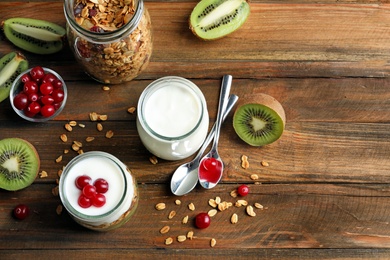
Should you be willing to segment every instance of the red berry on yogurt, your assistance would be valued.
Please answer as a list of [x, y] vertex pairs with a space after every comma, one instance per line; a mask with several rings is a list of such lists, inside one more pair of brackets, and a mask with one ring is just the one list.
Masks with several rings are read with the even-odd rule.
[[82, 190], [84, 187], [85, 186], [91, 183], [91, 178], [89, 176], [85, 175], [80, 175], [82, 176], [78, 176], [75, 181], [75, 184], [78, 189]]
[[82, 193], [85, 197], [90, 198], [90, 199], [94, 197], [96, 193], [96, 189], [95, 186], [88, 184], [87, 185], [86, 184], [82, 190]]
[[97, 192], [100, 193], [106, 193], [108, 190], [109, 186], [108, 182], [104, 179], [102, 178], [97, 179], [94, 183], [94, 187], [95, 186]]
[[105, 195], [104, 195], [100, 193], [96, 193], [94, 197], [90, 200], [92, 200], [92, 205], [96, 207], [100, 207], [104, 206], [106, 202], [106, 198]]
[[83, 208], [90, 208], [88, 207], [92, 206], [92, 202], [90, 198], [88, 198], [82, 194], [81, 194], [78, 199], [78, 205]]

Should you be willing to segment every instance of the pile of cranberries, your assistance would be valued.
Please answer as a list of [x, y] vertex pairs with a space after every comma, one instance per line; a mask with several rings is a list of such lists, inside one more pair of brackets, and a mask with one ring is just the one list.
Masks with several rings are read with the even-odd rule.
[[21, 91], [13, 98], [13, 103], [16, 108], [23, 111], [26, 116], [30, 117], [34, 117], [38, 115], [45, 117], [50, 117], [60, 108], [64, 99], [63, 82], [51, 73], [45, 73], [44, 69], [40, 66], [35, 66], [29, 72], [22, 75], [21, 80], [23, 87]]
[[107, 181], [105, 179], [101, 178], [96, 179], [91, 185], [92, 179], [87, 175], [81, 175], [76, 178], [75, 183], [76, 186], [81, 192], [78, 199], [78, 205], [83, 208], [88, 208], [92, 206], [98, 207], [102, 207], [106, 202], [106, 198], [104, 194], [108, 191], [109, 186]]

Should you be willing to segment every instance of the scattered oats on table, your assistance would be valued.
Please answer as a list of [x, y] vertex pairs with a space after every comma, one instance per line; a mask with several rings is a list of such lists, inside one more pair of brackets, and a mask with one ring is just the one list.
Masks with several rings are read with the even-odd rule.
[[70, 132], [73, 130], [72, 127], [69, 123], [66, 123], [65, 126], [64, 126], [67, 131]]
[[160, 233], [163, 234], [165, 234], [169, 232], [170, 228], [171, 227], [167, 225], [165, 226], [160, 229]]
[[268, 167], [269, 165], [269, 163], [265, 161], [261, 161], [261, 165], [265, 167]]
[[165, 239], [165, 245], [169, 245], [173, 243], [173, 238], [171, 237], [169, 237]]
[[127, 109], [128, 113], [133, 114], [134, 114], [134, 113], [136, 109], [135, 107], [130, 107], [129, 109], [128, 107], [128, 111]]
[[39, 177], [41, 178], [45, 178], [48, 177], [48, 173], [46, 171], [42, 171], [39, 173]]
[[243, 169], [247, 169], [249, 168], [249, 164], [248, 157], [246, 155], [242, 155], [241, 158], [241, 166]]
[[180, 235], [177, 237], [177, 241], [181, 243], [182, 242], [186, 241], [187, 238], [186, 235]]
[[164, 210], [166, 208], [166, 204], [161, 202], [161, 203], [156, 204], [155, 207], [157, 210]]
[[105, 137], [109, 139], [113, 137], [114, 136], [114, 132], [112, 130], [108, 130], [106, 133]]

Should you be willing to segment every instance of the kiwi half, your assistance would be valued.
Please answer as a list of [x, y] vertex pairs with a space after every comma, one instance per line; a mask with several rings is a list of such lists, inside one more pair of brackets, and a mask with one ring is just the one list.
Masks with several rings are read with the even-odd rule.
[[250, 6], [246, 0], [201, 0], [194, 8], [190, 16], [189, 22], [191, 31], [200, 38], [206, 40], [214, 40], [226, 36], [241, 27], [248, 17], [250, 13]]
[[263, 146], [271, 143], [279, 139], [284, 131], [286, 119], [284, 110], [281, 104], [274, 98], [266, 94], [256, 95], [256, 99], [250, 98], [251, 100], [241, 98], [245, 103], [238, 106], [233, 117], [233, 127], [238, 136], [244, 141], [250, 145], [255, 146]]
[[40, 165], [40, 161], [39, 156], [35, 148], [32, 144], [25, 140], [17, 138], [7, 138], [0, 141], [0, 188], [11, 191], [19, 190], [25, 188], [33, 183], [38, 173]]

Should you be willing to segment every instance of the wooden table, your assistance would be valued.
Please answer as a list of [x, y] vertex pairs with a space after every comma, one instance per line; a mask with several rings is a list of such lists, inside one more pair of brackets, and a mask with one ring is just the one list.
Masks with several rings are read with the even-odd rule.
[[[390, 78], [390, 5], [379, 0], [251, 1], [251, 16], [240, 30], [223, 39], [211, 42], [203, 42], [194, 37], [188, 28], [187, 18], [197, 1], [149, 1], [145, 3], [150, 13], [154, 29], [154, 51], [150, 65], [137, 79], [125, 84], [112, 86], [109, 91], [102, 90], [103, 85], [90, 79], [75, 62], [68, 47], [56, 55], [43, 56], [25, 53], [31, 66], [42, 65], [58, 71], [65, 78], [69, 92], [69, 99], [62, 114], [48, 123], [33, 124], [18, 118], [7, 101], [0, 103], [0, 138], [17, 137], [26, 139], [35, 145], [41, 157], [41, 170], [48, 173], [48, 178], [37, 178], [34, 184], [23, 190], [15, 192], [0, 191], [0, 259], [62, 259], [171, 258], [202, 259], [211, 258], [240, 259], [254, 258], [269, 259], [385, 259], [390, 257]], [[239, 95], [266, 93], [278, 99], [285, 108], [287, 119], [286, 129], [281, 139], [270, 145], [260, 148], [250, 147], [239, 140], [233, 129], [231, 114], [223, 125], [220, 143], [220, 153], [226, 164], [222, 183], [210, 191], [198, 187], [188, 195], [180, 197], [173, 196], [169, 189], [170, 178], [176, 167], [186, 161], [160, 161], [155, 165], [149, 161], [150, 155], [140, 142], [135, 125], [136, 115], [126, 112], [129, 107], [136, 106], [142, 90], [155, 79], [170, 75], [188, 78], [200, 87], [207, 100], [211, 125], [215, 120], [220, 82], [224, 73], [233, 75], [232, 93]], [[101, 150], [111, 153], [127, 164], [138, 180], [140, 199], [139, 208], [129, 223], [115, 231], [100, 233], [87, 230], [76, 224], [64, 210], [60, 215], [56, 211], [61, 199], [51, 193], [58, 179], [58, 171], [75, 156], [76, 152], [64, 153], [73, 140], [84, 141], [83, 151]], [[0, 3], [0, 18], [29, 17], [45, 19], [66, 26], [61, 0], [39, 0], [27, 1], [7, 0]], [[264, 206], [264, 210], [256, 209], [256, 217], [248, 217], [243, 207], [232, 207], [217, 214], [208, 229], [200, 230], [194, 227], [192, 220], [198, 212], [211, 210], [207, 200], [219, 197], [224, 201], [235, 202], [229, 193], [243, 183], [249, 184], [251, 191], [245, 199], [252, 205], [257, 202]], [[105, 130], [113, 130], [114, 137], [107, 140], [89, 119], [89, 112], [107, 114], [109, 119], [103, 125]], [[26, 203], [33, 213], [22, 222], [11, 217], [12, 208], [19, 203]], [[1, 36], [0, 56], [17, 49]], [[85, 124], [85, 128], [76, 127], [70, 133], [63, 127], [70, 119]], [[195, 238], [180, 243], [175, 239], [191, 230]], [[250, 165], [248, 169], [241, 168], [241, 155], [248, 155]], [[166, 203], [167, 210], [157, 212], [155, 205], [160, 202]], [[237, 224], [230, 224], [230, 216], [237, 212], [239, 220]], [[168, 224], [172, 229], [166, 234], [160, 234], [159, 229]], [[163, 243], [168, 235], [176, 240], [168, 246]], [[64, 144], [59, 137], [64, 132], [70, 140]], [[89, 135], [97, 138], [88, 144], [83, 140]], [[186, 206], [193, 202], [197, 210], [191, 212]], [[257, 174], [260, 179], [256, 182], [250, 179], [250, 174]], [[171, 210], [178, 212], [172, 220], [167, 217]], [[187, 214], [190, 221], [187, 225], [180, 223]], [[210, 247], [211, 238], [217, 239], [216, 247]], [[54, 160], [62, 154], [63, 160], [58, 163]], [[174, 203], [178, 198], [181, 202], [180, 207]], [[267, 162], [269, 167], [262, 166], [261, 161]]]

